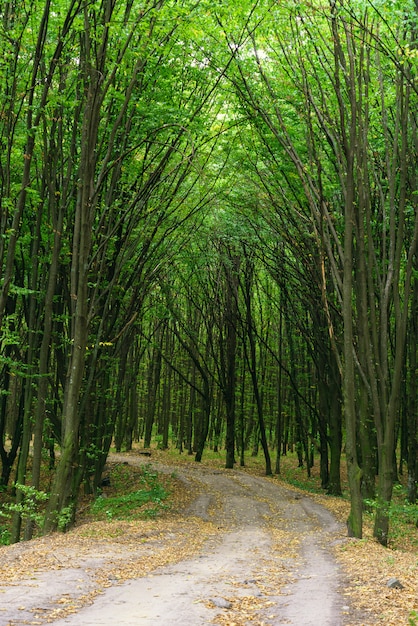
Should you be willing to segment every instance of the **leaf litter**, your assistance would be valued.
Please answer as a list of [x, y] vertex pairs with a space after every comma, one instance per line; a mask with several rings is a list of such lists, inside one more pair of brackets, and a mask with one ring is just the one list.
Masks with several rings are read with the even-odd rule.
[[[184, 560], [198, 553], [206, 541], [220, 532], [219, 525], [194, 517], [185, 516], [184, 511], [195, 498], [201, 488], [198, 481], [186, 484], [172, 476], [166, 479], [170, 493], [170, 509], [156, 519], [127, 521], [82, 521], [79, 525], [66, 534], [57, 533], [35, 539], [30, 542], [0, 547], [0, 578], [3, 587], [19, 585], [22, 580], [36, 587], [37, 573], [79, 566], [94, 579], [94, 587], [90, 592], [76, 595], [64, 594], [55, 599], [55, 607], [33, 609], [33, 624], [44, 624], [77, 612], [106, 588], [119, 582], [148, 575], [159, 567]], [[418, 557], [415, 551], [384, 548], [372, 538], [370, 527], [366, 523], [365, 534], [362, 540], [351, 539], [343, 536], [330, 547], [346, 574], [346, 586], [341, 591], [353, 607], [369, 617], [362, 621], [353, 621], [353, 625], [371, 626], [381, 624], [392, 626], [413, 624], [412, 617], [418, 609]], [[271, 524], [273, 518], [266, 521], [273, 538], [274, 551], [261, 560], [256, 582], [262, 596], [230, 594], [226, 599], [231, 605], [214, 618], [214, 623], [224, 626], [264, 626], [269, 622], [259, 616], [264, 614], [267, 619], [274, 619], [274, 611], [268, 598], [273, 592], [277, 595], [297, 574], [297, 570], [289, 568], [289, 560], [298, 561], [299, 534], [290, 528], [283, 529]], [[339, 497], [308, 495], [326, 508], [341, 522], [346, 521], [349, 504]], [[398, 578], [403, 585], [403, 589], [389, 589], [386, 582], [392, 577]], [[159, 453], [156, 460], [173, 466], [172, 460]], [[297, 493], [298, 489], [282, 483], [275, 477], [274, 481]], [[197, 479], [200, 468], [195, 469]], [[131, 460], [133, 455], [123, 455]]]

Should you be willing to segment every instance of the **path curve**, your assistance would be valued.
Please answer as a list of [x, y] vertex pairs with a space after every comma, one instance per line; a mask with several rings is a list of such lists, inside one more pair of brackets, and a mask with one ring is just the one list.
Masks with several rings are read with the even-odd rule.
[[[299, 626], [341, 626], [366, 623], [351, 609], [345, 593], [348, 583], [329, 549], [332, 544], [344, 540], [344, 530], [329, 512], [309, 498], [284, 488], [270, 479], [254, 476], [239, 470], [215, 470], [199, 465], [192, 465], [186, 468], [171, 467], [151, 462], [159, 472], [175, 473], [185, 484], [198, 490], [197, 496], [184, 512], [184, 519], [199, 518], [216, 528], [196, 554], [173, 564], [160, 566], [145, 576], [121, 583], [117, 581], [94, 598], [92, 603], [63, 618], [54, 620], [50, 611], [47, 622], [60, 626], [169, 626], [177, 624], [196, 626], [207, 624], [233, 624], [237, 626], [291, 624]], [[79, 589], [87, 590], [93, 581], [86, 575], [86, 564], [75, 560], [73, 568], [66, 568], [54, 577], [56, 585], [61, 584], [70, 594], [76, 580]], [[26, 587], [26, 594], [33, 593], [35, 605], [46, 601], [42, 594], [51, 594], [50, 580], [48, 573], [38, 575], [36, 584]], [[35, 621], [29, 622], [27, 613], [15, 611], [11, 613], [0, 612], [0, 624], [10, 626], [27, 623], [44, 623]], [[150, 461], [138, 456], [112, 455], [111, 461], [140, 465]], [[0, 602], [14, 602], [9, 589], [0, 586]], [[34, 614], [34, 606], [25, 597], [25, 607]]]

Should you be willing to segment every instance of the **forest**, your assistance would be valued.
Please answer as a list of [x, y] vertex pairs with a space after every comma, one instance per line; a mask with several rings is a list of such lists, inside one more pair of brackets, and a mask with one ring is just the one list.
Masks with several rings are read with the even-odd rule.
[[226, 469], [245, 464], [245, 457], [263, 450], [266, 474], [280, 474], [281, 457], [292, 450], [309, 473], [314, 457], [320, 465], [321, 485], [329, 494], [341, 495], [341, 467], [346, 463], [350, 493], [349, 536], [361, 537], [364, 503], [373, 503], [375, 537], [385, 546], [390, 532], [390, 502], [399, 474], [406, 475], [409, 503], [417, 500], [418, 166], [418, 0], [240, 0], [5, 0], [0, 7], [0, 422], [1, 489], [14, 492], [13, 542], [31, 538], [38, 529], [22, 513], [39, 492], [42, 467], [49, 464], [53, 476], [41, 530], [44, 534], [73, 524], [80, 492], [96, 494], [110, 448], [129, 450], [134, 445], [172, 447], [201, 461], [207, 448], [224, 451]]

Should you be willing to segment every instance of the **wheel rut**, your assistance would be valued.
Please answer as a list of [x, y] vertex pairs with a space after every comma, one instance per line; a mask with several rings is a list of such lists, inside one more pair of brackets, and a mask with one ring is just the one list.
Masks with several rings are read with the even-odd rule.
[[[34, 616], [34, 604], [48, 605], [43, 595], [48, 590], [51, 602], [43, 620], [38, 608], [38, 623], [50, 622], [58, 626], [131, 626], [227, 624], [242, 626], [288, 624], [310, 626], [341, 626], [365, 623], [351, 609], [342, 588], [348, 583], [329, 549], [331, 542], [343, 540], [344, 531], [330, 513], [307, 497], [299, 497], [267, 478], [253, 476], [238, 470], [213, 471], [203, 467], [183, 469], [154, 464], [159, 472], [175, 473], [186, 485], [198, 486], [198, 495], [183, 513], [178, 526], [194, 520], [211, 530], [193, 554], [170, 563], [165, 563], [122, 583], [115, 577], [107, 587], [92, 595], [89, 601], [74, 607], [74, 612], [54, 619], [52, 579], [55, 573], [42, 573], [31, 586], [19, 587], [28, 595], [25, 600], [27, 611], [0, 612], [0, 624], [11, 626], [28, 623], [28, 615]], [[60, 577], [67, 583], [67, 594], [81, 592], [93, 586], [94, 564], [88, 566], [75, 556], [71, 576], [69, 568], [63, 568], [69, 576], [55, 575], [56, 585]], [[112, 461], [144, 464], [150, 461], [116, 454]], [[138, 550], [138, 559], [144, 551], [152, 552], [154, 546], [145, 542]], [[167, 533], [159, 538], [157, 549], [164, 550], [164, 543], [170, 540]], [[8, 602], [10, 590], [1, 587], [0, 599]], [[111, 550], [113, 559], [117, 559], [117, 544]], [[124, 568], [124, 554], [119, 557], [119, 567]], [[103, 555], [102, 566], [108, 556]]]

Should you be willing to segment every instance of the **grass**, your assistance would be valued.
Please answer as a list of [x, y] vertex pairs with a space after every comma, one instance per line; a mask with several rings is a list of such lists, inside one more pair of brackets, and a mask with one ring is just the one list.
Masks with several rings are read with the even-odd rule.
[[[316, 455], [314, 465], [311, 469], [311, 476], [308, 477], [306, 467], [298, 467], [298, 461], [296, 453], [289, 453], [281, 458], [281, 472], [279, 476], [274, 476], [274, 480], [279, 480], [285, 484], [314, 495], [343, 521], [347, 519], [349, 507], [349, 493], [345, 459], [341, 463], [341, 482], [343, 494], [341, 497], [330, 496], [322, 489], [319, 471], [319, 457]], [[390, 509], [390, 528], [389, 547], [393, 550], [399, 550], [418, 551], [418, 534], [417, 530], [418, 510], [418, 505], [409, 503], [407, 499], [406, 476], [400, 476], [400, 482], [394, 485], [393, 497]], [[152, 458], [163, 463], [181, 466], [195, 463], [193, 455], [188, 455], [186, 451], [180, 455], [177, 448], [173, 447], [163, 451], [158, 449], [152, 449]], [[245, 471], [261, 476], [265, 474], [265, 462], [261, 449], [258, 455], [254, 457], [248, 452], [245, 457]], [[225, 463], [225, 450], [216, 453], [209, 449], [205, 449], [201, 465], [223, 470]], [[371, 512], [364, 511], [364, 531], [366, 536], [372, 537], [374, 519], [372, 505]], [[275, 457], [272, 453], [272, 464], [274, 468]], [[234, 467], [239, 470], [239, 462]]]
[[[411, 504], [407, 499], [406, 476], [399, 476], [400, 482], [394, 485], [393, 494], [390, 510], [390, 526], [389, 547], [394, 550], [398, 549], [416, 551], [418, 547], [417, 523], [418, 519], [418, 504]], [[350, 501], [345, 461], [344, 459], [341, 465], [341, 478], [343, 494], [339, 499], [334, 496], [328, 496], [322, 488], [319, 473], [319, 459], [315, 459], [315, 464], [311, 471], [311, 478], [307, 476], [306, 468], [298, 468], [296, 455], [289, 454], [281, 459], [281, 471], [280, 479], [291, 485], [309, 493], [322, 495], [328, 502], [346, 502]], [[376, 505], [372, 502], [368, 502], [368, 510], [364, 510], [364, 522], [366, 534], [371, 535], [374, 522], [374, 510]]]
[[[102, 488], [98, 497], [87, 496], [80, 499], [77, 517], [77, 523], [87, 521], [148, 519], [157, 517], [168, 509], [167, 501], [175, 478], [160, 476], [149, 464], [139, 469], [122, 464], [114, 464], [109, 470], [110, 486]], [[14, 502], [13, 490], [10, 488], [0, 493], [0, 545], [9, 545], [11, 538], [11, 529], [13, 513], [17, 508]], [[24, 519], [31, 518], [36, 524], [35, 536], [40, 533], [47, 494], [43, 492], [38, 492], [43, 498], [30, 498], [27, 505], [20, 505], [22, 515]], [[43, 481], [45, 487], [49, 489], [50, 473], [46, 469], [43, 473]]]
[[[109, 466], [110, 487], [103, 487], [98, 498], [85, 497], [81, 500], [77, 520], [81, 522], [95, 520], [121, 520], [150, 519], [166, 512], [169, 508], [170, 496], [174, 489], [175, 480], [175, 472], [170, 476], [158, 475], [151, 464], [138, 468], [120, 463]], [[272, 478], [323, 499], [331, 510], [339, 509], [344, 517], [348, 508], [349, 496], [345, 464], [341, 463], [343, 496], [339, 498], [328, 496], [321, 487], [319, 472], [319, 460], [317, 456], [309, 478], [305, 467], [299, 467], [296, 453], [289, 453], [281, 458], [281, 474]], [[390, 548], [395, 549], [417, 550], [418, 546], [417, 522], [418, 518], [418, 505], [408, 503], [406, 487], [402, 482], [395, 485], [390, 513]], [[152, 460], [158, 461], [174, 466], [195, 465], [194, 456], [184, 452], [180, 455], [175, 446], [163, 451], [157, 446], [152, 449]], [[261, 476], [265, 474], [265, 464], [263, 455], [261, 450], [256, 457], [247, 452], [245, 459], [245, 471]], [[225, 464], [225, 451], [216, 452], [206, 448], [201, 465], [222, 470]], [[0, 517], [0, 544], [7, 545], [10, 541], [10, 522], [4, 517]], [[9, 491], [0, 493], [0, 505], [4, 509], [13, 500]], [[366, 527], [373, 528], [373, 506], [370, 512], [364, 512], [364, 522]], [[45, 489], [49, 490], [50, 472], [45, 469], [44, 476]], [[234, 468], [240, 469], [238, 462]], [[275, 460], [272, 455], [273, 468]]]
[[110, 482], [114, 495], [109, 495], [104, 492], [89, 506], [89, 514], [100, 520], [108, 519], [125, 520], [141, 519], [153, 517], [166, 508], [164, 501], [168, 495], [168, 491], [159, 481], [157, 473], [148, 465], [134, 472], [126, 466], [117, 465], [110, 471]]

